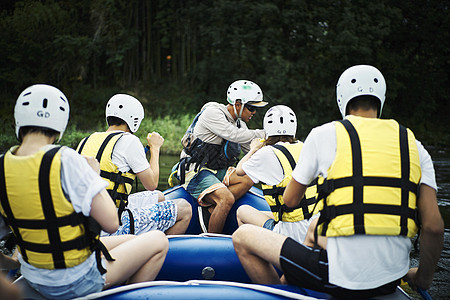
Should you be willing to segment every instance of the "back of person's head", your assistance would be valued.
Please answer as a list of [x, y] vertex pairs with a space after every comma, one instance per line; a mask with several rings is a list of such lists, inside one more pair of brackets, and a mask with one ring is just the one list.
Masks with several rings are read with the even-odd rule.
[[[353, 99], [358, 100], [362, 96], [372, 96], [365, 99], [377, 99], [378, 117], [380, 117], [385, 99], [386, 87], [386, 82], [381, 72], [375, 67], [368, 65], [357, 65], [349, 68], [343, 72], [338, 81], [336, 88], [337, 103], [343, 119], [348, 113], [348, 106], [350, 102], [354, 102]], [[367, 104], [373, 100], [364, 100]]]
[[264, 117], [263, 123], [263, 127], [265, 131], [266, 135], [266, 144], [274, 144], [280, 141], [287, 142], [291, 142], [291, 143], [296, 141], [295, 137], [297, 129], [297, 119], [294, 111], [290, 108], [284, 105], [278, 105], [270, 108], [266, 113]]
[[350, 111], [366, 110], [373, 110], [380, 111], [381, 102], [380, 101], [377, 97], [369, 95], [364, 95], [362, 96], [358, 96], [351, 99], [348, 103], [346, 109], [346, 115], [348, 115]]
[[230, 85], [227, 91], [227, 99], [228, 103], [234, 106], [238, 102], [244, 105], [246, 104], [257, 107], [263, 107], [269, 103], [263, 101], [263, 93], [260, 87], [255, 83], [249, 80], [237, 80]]
[[117, 119], [114, 124], [109, 123], [113, 118], [109, 117], [114, 117], [123, 120], [128, 126], [128, 127], [133, 134], [138, 130], [141, 123], [144, 117], [144, 109], [142, 105], [139, 100], [132, 96], [125, 94], [116, 94], [110, 98], [106, 106], [106, 119], [109, 126], [114, 125], [122, 125], [117, 123]]
[[52, 86], [44, 84], [36, 84], [25, 89], [19, 96], [16, 102], [14, 112], [16, 136], [20, 142], [26, 134], [33, 132], [40, 132], [47, 136], [52, 136], [57, 135], [58, 142], [63, 135], [69, 119], [70, 107], [66, 96], [58, 89]]

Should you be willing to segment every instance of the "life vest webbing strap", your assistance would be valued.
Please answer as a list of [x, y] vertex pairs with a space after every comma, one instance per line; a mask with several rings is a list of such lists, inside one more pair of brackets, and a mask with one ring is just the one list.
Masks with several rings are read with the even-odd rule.
[[[362, 157], [360, 140], [356, 130], [349, 120], [340, 121], [344, 126], [348, 133], [350, 138], [352, 153], [353, 185], [353, 205], [356, 207], [360, 207], [363, 203], [363, 182], [362, 161]], [[355, 234], [365, 234], [364, 223], [364, 214], [360, 209], [356, 209], [354, 213]]]
[[[6, 183], [4, 165], [4, 154], [0, 158], [0, 199], [2, 207], [7, 217], [9, 226], [11, 227], [16, 239], [17, 244], [23, 249], [23, 239], [21, 235], [18, 227], [15, 223], [15, 219], [10, 206], [7, 194], [6, 187]], [[23, 251], [22, 256], [25, 261], [28, 262], [28, 257], [25, 250]]]
[[[45, 153], [42, 159], [39, 172], [39, 190], [43, 213], [46, 220], [52, 221], [56, 222], [57, 219], [54, 207], [51, 193], [50, 188], [50, 171], [52, 162], [54, 157], [61, 147], [55, 147]], [[55, 268], [65, 268], [64, 255], [62, 251], [62, 245], [61, 238], [58, 227], [54, 226], [50, 227], [50, 225], [47, 229], [49, 240], [49, 244], [53, 246], [49, 249], [52, 254], [53, 259]]]
[[45, 229], [48, 227], [55, 227], [67, 226], [69, 225], [73, 227], [78, 225], [83, 224], [84, 220], [82, 215], [75, 212], [67, 216], [59, 217], [55, 220], [40, 220], [18, 219], [14, 219], [14, 222], [18, 227], [26, 229]]
[[[410, 181], [404, 182], [404, 180], [400, 178], [382, 177], [365, 176], [361, 178], [364, 186], [381, 186], [386, 187], [401, 188], [409, 192], [417, 193], [418, 184], [414, 183]], [[353, 185], [353, 177], [342, 177], [344, 178], [330, 179], [326, 179], [323, 183], [318, 186], [318, 190], [326, 195], [337, 189]]]
[[[399, 128], [399, 142], [400, 146], [401, 168], [401, 176], [402, 186], [408, 185], [410, 181], [409, 179], [410, 175], [410, 166], [409, 147], [408, 142], [407, 131], [404, 126], [400, 125]], [[402, 210], [407, 210], [409, 203], [409, 190], [403, 188], [401, 191], [401, 204]], [[408, 227], [407, 226], [408, 222], [408, 218], [402, 213], [400, 221], [401, 231], [400, 235], [407, 235], [408, 231]]]
[[124, 132], [114, 132], [110, 134], [105, 138], [105, 139], [101, 145], [97, 153], [96, 158], [99, 162], [101, 162], [101, 158], [106, 147], [111, 139], [115, 136], [119, 134], [121, 134]]
[[289, 162], [293, 171], [294, 167], [295, 169], [296, 163], [296, 162], [292, 155], [284, 146], [277, 144], [271, 146], [279, 150], [285, 155]]
[[77, 151], [80, 155], [89, 137], [85, 137], [82, 141], [80, 145], [77, 150]]
[[[80, 237], [68, 241], [60, 242], [58, 246], [58, 251], [67, 251], [76, 249], [81, 250], [91, 245], [91, 241], [85, 236], [80, 236]], [[45, 253], [55, 253], [53, 245], [49, 244], [43, 244], [28, 242], [25, 241], [22, 243], [26, 250], [29, 250], [34, 252]]]
[[123, 176], [121, 172], [117, 173], [109, 172], [101, 170], [100, 172], [100, 176], [103, 178], [107, 179], [115, 183], [122, 184], [126, 183], [127, 184], [133, 184], [134, 180], [131, 178]]
[[[353, 214], [356, 212], [362, 214], [382, 214], [397, 215], [403, 218], [408, 219], [417, 220], [418, 216], [418, 211], [409, 207], [405, 208], [398, 205], [378, 204], [365, 203], [355, 207], [355, 204], [348, 204], [336, 206], [334, 205], [328, 205], [326, 209], [321, 212], [321, 218], [322, 216], [326, 219], [332, 219], [338, 216], [349, 214]], [[407, 223], [405, 224], [401, 224], [401, 227], [407, 227]], [[355, 227], [362, 225], [360, 224], [355, 224]]]

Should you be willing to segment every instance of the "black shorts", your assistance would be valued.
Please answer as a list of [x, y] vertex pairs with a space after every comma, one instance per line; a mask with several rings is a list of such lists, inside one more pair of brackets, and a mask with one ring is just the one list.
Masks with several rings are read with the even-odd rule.
[[363, 290], [349, 290], [329, 283], [328, 278], [328, 263], [326, 250], [320, 249], [314, 249], [299, 243], [288, 237], [282, 247], [280, 255], [280, 264], [285, 277], [289, 284], [327, 293], [339, 298], [346, 299], [366, 299], [371, 297], [390, 294], [395, 292], [396, 288], [400, 283], [400, 279], [373, 289]]

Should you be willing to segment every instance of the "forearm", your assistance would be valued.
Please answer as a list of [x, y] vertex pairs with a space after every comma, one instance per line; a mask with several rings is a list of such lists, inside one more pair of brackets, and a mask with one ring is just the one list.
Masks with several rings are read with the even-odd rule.
[[435, 269], [443, 247], [444, 227], [444, 223], [437, 204], [436, 191], [432, 188], [423, 184], [420, 187], [420, 196], [418, 200], [418, 207], [422, 226], [420, 236], [420, 248], [419, 267], [412, 281], [413, 284], [421, 288], [426, 289], [431, 285]]
[[420, 248], [419, 267], [416, 275], [415, 282], [416, 285], [424, 289], [428, 289], [432, 282], [436, 266], [441, 254], [443, 246], [443, 238], [444, 232], [440, 230], [432, 230], [422, 229], [420, 237]]
[[152, 171], [154, 175], [153, 178], [154, 179], [152, 185], [154, 185], [156, 189], [157, 185], [158, 187], [159, 177], [159, 162], [160, 150], [159, 148], [155, 148], [150, 150], [150, 158], [149, 160], [150, 168]]
[[252, 155], [258, 150], [256, 149], [251, 149], [239, 162], [236, 168], [236, 171], [237, 175], [242, 176], [246, 175], [246, 174], [242, 167], [245, 162], [249, 160]]
[[294, 207], [300, 204], [300, 203], [303, 198], [306, 191], [307, 186], [301, 184], [294, 179], [291, 179], [286, 188], [283, 195], [283, 200], [286, 206], [290, 207]]

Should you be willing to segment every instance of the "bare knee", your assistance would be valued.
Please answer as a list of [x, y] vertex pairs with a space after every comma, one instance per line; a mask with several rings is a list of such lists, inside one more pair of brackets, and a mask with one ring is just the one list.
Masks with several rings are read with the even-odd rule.
[[167, 253], [169, 246], [169, 242], [167, 237], [162, 231], [156, 230], [154, 230], [140, 235], [138, 237], [143, 239], [143, 243], [145, 243], [145, 248], [142, 249], [145, 249], [152, 248], [156, 247], [155, 251], [163, 253]]
[[164, 194], [160, 191], [158, 189], [157, 193], [158, 197], [158, 202], [161, 202], [165, 200], [165, 198]]
[[217, 202], [217, 206], [219, 206], [223, 208], [231, 209], [231, 208], [235, 202], [235, 199], [232, 193], [230, 191], [229, 193], [225, 193]]
[[192, 215], [192, 208], [190, 203], [184, 199], [180, 199], [182, 198], [174, 200], [174, 201], [177, 207], [177, 211], [178, 219], [191, 219]]
[[247, 236], [252, 227], [253, 226], [248, 224], [244, 224], [238, 228], [232, 235], [232, 239], [236, 252], [241, 251], [247, 240], [248, 242]]
[[243, 221], [248, 213], [250, 213], [252, 207], [248, 205], [243, 205], [239, 206], [236, 212], [236, 216], [238, 220], [238, 222], [243, 222]]

